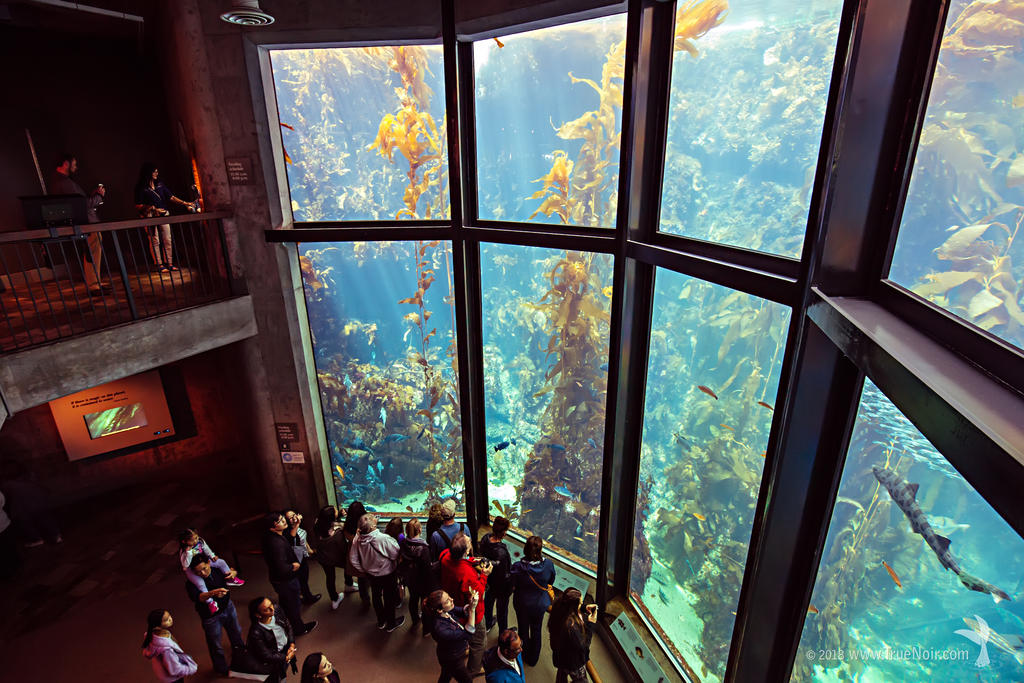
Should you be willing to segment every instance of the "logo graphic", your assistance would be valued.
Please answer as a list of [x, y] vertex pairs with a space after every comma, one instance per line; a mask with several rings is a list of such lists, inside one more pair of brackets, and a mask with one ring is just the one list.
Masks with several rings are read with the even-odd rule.
[[970, 629], [958, 629], [955, 633], [966, 638], [976, 644], [980, 645], [980, 653], [974, 665], [981, 668], [989, 666], [989, 659], [986, 646], [992, 633], [987, 623], [982, 617], [975, 615], [975, 624], [965, 619], [972, 628]]

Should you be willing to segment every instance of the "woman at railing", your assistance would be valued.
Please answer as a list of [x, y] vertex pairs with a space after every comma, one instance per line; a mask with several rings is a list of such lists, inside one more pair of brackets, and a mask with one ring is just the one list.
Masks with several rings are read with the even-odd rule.
[[[146, 162], [142, 165], [135, 191], [136, 208], [142, 218], [170, 215], [170, 204], [177, 204], [186, 207], [189, 212], [194, 213], [197, 208], [196, 204], [187, 202], [175, 196], [171, 191], [159, 178], [159, 170], [154, 164]], [[160, 271], [178, 271], [179, 269], [173, 262], [173, 248], [170, 224], [147, 227], [153, 260]]]

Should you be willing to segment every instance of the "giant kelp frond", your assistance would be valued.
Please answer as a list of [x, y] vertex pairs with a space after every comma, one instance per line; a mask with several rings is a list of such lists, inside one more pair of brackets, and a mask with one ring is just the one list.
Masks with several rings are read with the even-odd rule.
[[675, 51], [684, 50], [694, 57], [698, 57], [698, 51], [691, 41], [700, 38], [713, 28], [723, 23], [729, 8], [727, 0], [691, 0], [677, 8], [674, 47]]
[[529, 218], [534, 218], [539, 212], [549, 217], [553, 213], [557, 214], [564, 224], [569, 224], [575, 200], [570, 198], [570, 178], [573, 168], [573, 163], [564, 151], [556, 150], [553, 154], [553, 159], [551, 171], [533, 182], [544, 182], [543, 188], [532, 195], [532, 199], [545, 198], [541, 205]]

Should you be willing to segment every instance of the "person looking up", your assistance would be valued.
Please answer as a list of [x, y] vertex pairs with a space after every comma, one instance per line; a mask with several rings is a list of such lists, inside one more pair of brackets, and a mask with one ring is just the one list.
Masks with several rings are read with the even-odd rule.
[[313, 594], [309, 587], [309, 558], [313, 552], [308, 542], [308, 533], [301, 527], [302, 515], [293, 510], [288, 510], [284, 512], [288, 527], [283, 537], [290, 542], [295, 556], [301, 565], [296, 575], [299, 582], [303, 604], [312, 605], [321, 599], [321, 593]]
[[248, 652], [262, 668], [262, 672], [270, 674], [268, 681], [276, 683], [286, 677], [287, 668], [290, 664], [294, 672], [298, 670], [295, 664], [296, 651], [295, 636], [291, 623], [281, 608], [277, 606], [267, 597], [260, 596], [249, 602], [249, 611], [251, 624], [247, 643]]
[[471, 683], [472, 678], [466, 667], [466, 660], [469, 650], [469, 642], [476, 629], [476, 608], [479, 601], [479, 594], [474, 592], [471, 596], [466, 608], [457, 607], [449, 594], [443, 590], [434, 590], [426, 600], [426, 607], [432, 615], [434, 623], [431, 633], [437, 645], [436, 653], [441, 669], [437, 683], [447, 683], [453, 678], [459, 683]]
[[340, 683], [340, 676], [326, 656], [320, 652], [315, 652], [307, 656], [304, 661], [302, 666], [300, 683]]
[[269, 579], [278, 595], [281, 606], [297, 636], [306, 635], [318, 625], [316, 620], [306, 623], [302, 622], [299, 581], [297, 575], [301, 565], [297, 561], [290, 542], [282, 536], [289, 525], [284, 517], [280, 512], [271, 512], [264, 516], [265, 529], [262, 540], [262, 552], [268, 568]]
[[161, 683], [183, 683], [185, 677], [196, 673], [198, 667], [195, 661], [182, 650], [170, 630], [173, 625], [172, 615], [165, 609], [155, 609], [148, 614], [146, 635], [142, 644], [143, 655], [151, 662], [154, 673]]
[[[493, 568], [489, 561], [478, 562], [473, 556], [470, 538], [459, 532], [451, 543], [451, 547], [442, 551], [440, 559], [442, 588], [448, 592], [457, 606], [464, 607], [468, 605], [470, 596], [474, 594], [482, 595], [486, 592], [488, 576]], [[467, 668], [469, 672], [475, 674], [480, 670], [485, 648], [486, 630], [483, 626], [484, 612], [484, 603], [480, 600], [476, 606], [475, 623], [482, 626], [474, 631], [469, 643], [470, 648]]]

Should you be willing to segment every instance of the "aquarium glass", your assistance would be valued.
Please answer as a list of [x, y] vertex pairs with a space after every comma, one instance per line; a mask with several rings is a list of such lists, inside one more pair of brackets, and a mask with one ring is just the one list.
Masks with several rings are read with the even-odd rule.
[[283, 150], [294, 221], [362, 221], [408, 219], [443, 219], [449, 216], [443, 53], [441, 46], [409, 46], [270, 50], [279, 121]]
[[624, 14], [476, 42], [474, 48], [479, 217], [486, 220], [525, 221], [591, 227], [614, 227], [619, 163], [626, 18]]
[[[1022, 612], [1018, 602], [1024, 558], [1024, 541], [987, 503], [874, 385], [866, 382], [792, 674], [793, 681], [1019, 681], [1024, 653]], [[919, 532], [913, 531], [910, 516], [918, 521]]]
[[489, 497], [492, 516], [505, 515], [518, 529], [541, 538], [596, 570], [598, 524], [601, 503], [612, 269], [611, 255], [497, 244], [481, 245], [484, 383]]
[[660, 268], [656, 273], [641, 452], [630, 585], [633, 599], [658, 627], [675, 656], [702, 673], [702, 681], [720, 681], [724, 675], [769, 438], [791, 313], [789, 307]]
[[1024, 17], [1020, 3], [952, 0], [929, 99], [889, 277], [946, 310], [1020, 348], [1024, 348], [1024, 314], [1021, 309], [1024, 292], [1024, 102]]
[[423, 514], [430, 504], [453, 496], [464, 509], [464, 470], [456, 360], [450, 242], [404, 242], [365, 242], [299, 245], [299, 255], [334, 488], [340, 506], [359, 499], [370, 509], [399, 514]]
[[842, 0], [699, 0], [679, 3], [677, 9], [660, 231], [792, 257], [800, 257], [817, 160], [842, 5]]

